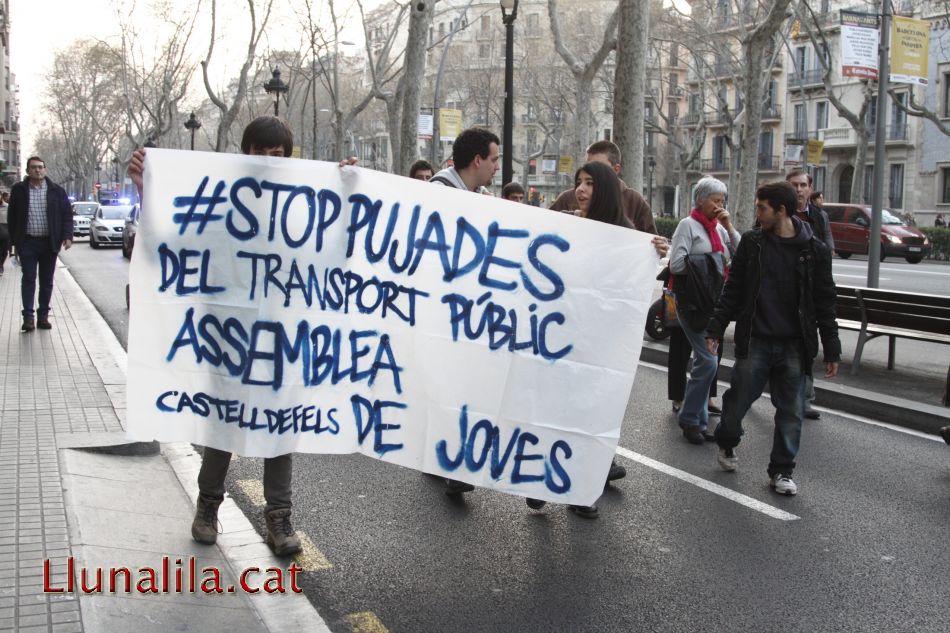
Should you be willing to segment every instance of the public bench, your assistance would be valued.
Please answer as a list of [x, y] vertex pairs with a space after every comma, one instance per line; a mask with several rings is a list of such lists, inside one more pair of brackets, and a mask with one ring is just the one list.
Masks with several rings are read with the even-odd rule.
[[[858, 337], [851, 372], [853, 376], [858, 373], [864, 345], [870, 340], [884, 335], [889, 339], [887, 368], [893, 370], [897, 337], [950, 345], [950, 297], [879, 289], [837, 285], [836, 314], [839, 328], [858, 331]], [[950, 369], [948, 369], [947, 383], [943, 401], [944, 405], [950, 406]]]

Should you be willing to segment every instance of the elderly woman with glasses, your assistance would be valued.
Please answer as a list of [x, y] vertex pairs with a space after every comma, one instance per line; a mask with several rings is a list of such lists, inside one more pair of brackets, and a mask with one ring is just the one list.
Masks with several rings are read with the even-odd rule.
[[725, 206], [727, 187], [722, 181], [712, 177], [704, 177], [696, 184], [693, 195], [694, 207], [689, 216], [679, 223], [673, 235], [670, 259], [670, 269], [675, 278], [673, 288], [677, 306], [677, 319], [692, 351], [693, 363], [682, 406], [679, 412], [679, 423], [685, 438], [692, 444], [701, 444], [712, 435], [707, 429], [709, 418], [707, 402], [711, 384], [715, 379], [718, 367], [718, 357], [708, 351], [705, 339], [705, 330], [728, 271], [728, 265], [741, 237], [732, 224], [731, 217]]

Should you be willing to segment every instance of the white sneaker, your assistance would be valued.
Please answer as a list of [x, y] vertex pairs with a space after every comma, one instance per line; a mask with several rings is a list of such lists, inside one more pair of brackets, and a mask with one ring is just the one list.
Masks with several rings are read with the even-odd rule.
[[717, 459], [722, 470], [728, 472], [733, 472], [737, 470], [738, 460], [734, 448], [719, 448]]
[[769, 485], [776, 493], [791, 496], [797, 494], [797, 486], [790, 476], [779, 473], [770, 478]]

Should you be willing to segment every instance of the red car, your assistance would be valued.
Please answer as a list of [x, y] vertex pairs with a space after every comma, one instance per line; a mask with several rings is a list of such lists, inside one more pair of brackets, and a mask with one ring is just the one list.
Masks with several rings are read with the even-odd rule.
[[[829, 217], [836, 253], [845, 260], [853, 254], [867, 254], [869, 250], [869, 240], [871, 221], [871, 205], [858, 205], [843, 203], [826, 203], [822, 207]], [[899, 256], [914, 264], [918, 263], [931, 252], [932, 247], [927, 237], [916, 228], [907, 224], [895, 213], [887, 209], [882, 209], [881, 240], [881, 260], [888, 256]]]

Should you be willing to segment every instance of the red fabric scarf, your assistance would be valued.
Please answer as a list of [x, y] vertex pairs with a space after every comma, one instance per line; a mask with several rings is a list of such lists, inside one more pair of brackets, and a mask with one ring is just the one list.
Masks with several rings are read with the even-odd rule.
[[725, 248], [722, 242], [717, 229], [718, 219], [709, 219], [697, 208], [693, 208], [690, 214], [690, 217], [700, 223], [706, 230], [712, 245], [712, 252], [725, 252]]

